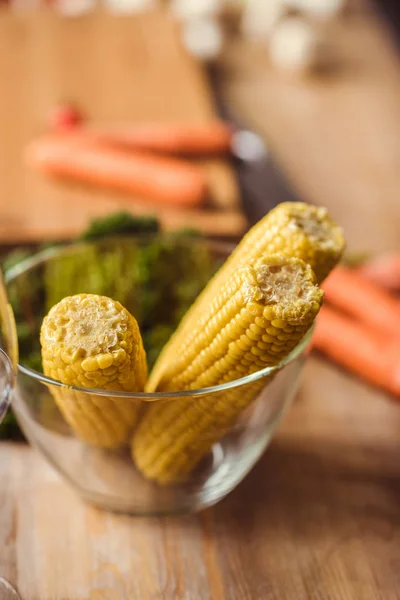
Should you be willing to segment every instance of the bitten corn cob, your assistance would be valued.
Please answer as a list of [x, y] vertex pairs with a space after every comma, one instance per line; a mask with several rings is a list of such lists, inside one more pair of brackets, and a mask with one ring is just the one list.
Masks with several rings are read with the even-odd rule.
[[[210, 297], [209, 307], [200, 316], [195, 326], [183, 341], [178, 354], [168, 364], [158, 385], [159, 391], [173, 391], [213, 386], [251, 374], [267, 366], [275, 366], [294, 349], [314, 321], [322, 302], [322, 292], [315, 283], [315, 276], [310, 266], [296, 258], [288, 258], [281, 255], [273, 255], [258, 260], [233, 271], [219, 292]], [[164, 483], [177, 480], [189, 472], [234, 422], [242, 411], [256, 396], [266, 380], [242, 388], [198, 398], [179, 398], [150, 405], [135, 431], [132, 446], [133, 457], [139, 469], [149, 478]]]
[[[88, 294], [79, 294], [64, 299], [53, 307], [43, 322], [41, 330], [41, 337], [43, 368], [45, 374], [67, 385], [118, 391], [143, 391], [147, 376], [146, 356], [137, 322], [120, 303], [103, 296]], [[60, 388], [52, 391], [57, 404], [66, 420], [82, 440], [95, 446], [107, 448], [117, 447], [127, 441], [138, 416], [138, 406], [127, 400], [114, 398], [110, 396], [90, 396], [82, 392], [75, 392], [66, 388]]]
[[345, 245], [342, 229], [334, 223], [327, 213], [326, 209], [298, 202], [300, 203], [282, 203], [272, 210], [247, 233], [228, 259], [206, 287], [186, 314], [173, 336], [163, 350], [151, 373], [147, 386], [148, 391], [155, 391], [170, 362], [174, 360], [177, 352], [201, 313], [208, 307], [209, 299], [218, 294], [221, 287], [235, 269], [266, 254], [280, 253], [286, 256], [299, 258], [311, 266], [319, 284], [339, 261], [343, 253]]

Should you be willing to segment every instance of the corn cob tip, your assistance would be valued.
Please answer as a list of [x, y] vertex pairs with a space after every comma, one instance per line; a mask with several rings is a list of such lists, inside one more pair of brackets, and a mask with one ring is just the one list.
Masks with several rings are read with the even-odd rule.
[[[342, 257], [345, 249], [345, 242], [342, 228], [331, 219], [326, 208], [299, 202], [287, 202], [279, 205], [268, 214], [266, 218], [269, 224], [269, 228], [276, 228], [277, 234], [282, 236], [281, 249], [286, 255], [299, 257], [312, 266], [319, 283], [325, 278]], [[277, 239], [274, 240], [274, 248], [278, 248]]]
[[[147, 368], [142, 356], [144, 352], [139, 328], [135, 319], [120, 303], [107, 297], [93, 294], [78, 294], [63, 299], [51, 309], [43, 321], [41, 332], [43, 367], [63, 383], [94, 387], [96, 383], [100, 388], [107, 382], [109, 389], [135, 391], [143, 389], [147, 375]], [[123, 367], [129, 363], [131, 370], [130, 378], [127, 378]], [[107, 373], [113, 366], [118, 368], [116, 373]], [[140, 368], [135, 369], [136, 360], [140, 361]], [[118, 371], [125, 376], [118, 379]], [[77, 373], [78, 363], [81, 373]], [[115, 388], [110, 386], [115, 382]]]
[[294, 229], [303, 231], [309, 238], [312, 241], [319, 245], [326, 250], [333, 249], [338, 252], [343, 252], [345, 244], [343, 233], [343, 229], [332, 220], [328, 213], [328, 210], [324, 207], [319, 207], [299, 202], [292, 203], [288, 202], [280, 204], [280, 210], [287, 212], [291, 224]]
[[44, 320], [41, 330], [41, 342], [43, 347], [56, 346], [67, 352], [77, 352], [81, 359], [92, 355], [103, 354], [115, 350], [118, 344], [118, 339], [129, 326], [129, 314], [119, 303], [109, 298], [92, 294], [80, 294], [67, 297], [51, 308]]
[[[254, 272], [255, 278], [255, 286], [253, 290], [254, 298], [267, 306], [273, 306], [276, 314], [286, 314], [288, 307], [292, 312], [294, 305], [304, 311], [317, 309], [322, 301], [323, 291], [318, 287], [315, 275], [311, 267], [302, 260], [297, 258], [290, 258], [277, 254], [255, 260], [251, 268]], [[300, 318], [298, 312], [294, 312], [295, 318]], [[249, 286], [246, 281], [243, 286]]]

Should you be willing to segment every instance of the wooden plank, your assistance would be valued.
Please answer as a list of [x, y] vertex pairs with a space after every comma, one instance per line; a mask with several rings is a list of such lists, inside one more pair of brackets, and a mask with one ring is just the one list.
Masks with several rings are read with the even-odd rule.
[[206, 78], [201, 68], [181, 47], [175, 24], [162, 11], [128, 17], [112, 17], [101, 12], [72, 19], [63, 19], [50, 12], [21, 15], [0, 12], [0, 75], [3, 83], [0, 100], [0, 235], [3, 240], [65, 238], [75, 234], [85, 226], [90, 218], [121, 209], [129, 210], [136, 214], [156, 212], [167, 229], [196, 224], [206, 234], [237, 235], [244, 231], [246, 222], [239, 208], [239, 194], [233, 172], [224, 160], [219, 159], [208, 164], [211, 199], [209, 209], [190, 211], [157, 207], [137, 198], [128, 198], [113, 192], [98, 192], [82, 186], [70, 186], [51, 181], [26, 169], [23, 162], [23, 150], [27, 142], [42, 131], [52, 108], [60, 102], [73, 102], [95, 122], [157, 121], [176, 120], [186, 122], [206, 122], [215, 117], [215, 109]]

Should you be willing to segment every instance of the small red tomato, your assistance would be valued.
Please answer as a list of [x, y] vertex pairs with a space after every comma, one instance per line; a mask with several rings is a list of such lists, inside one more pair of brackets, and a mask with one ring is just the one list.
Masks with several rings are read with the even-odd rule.
[[69, 105], [58, 105], [52, 112], [49, 119], [49, 124], [51, 129], [55, 131], [68, 131], [78, 126], [83, 120], [83, 116], [81, 112], [73, 106]]

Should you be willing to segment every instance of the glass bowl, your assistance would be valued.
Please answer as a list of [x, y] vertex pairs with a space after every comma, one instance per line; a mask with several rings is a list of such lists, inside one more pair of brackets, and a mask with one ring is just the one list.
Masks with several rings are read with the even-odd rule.
[[[42, 319], [52, 305], [66, 295], [78, 293], [98, 293], [110, 296], [122, 302], [138, 319], [147, 345], [153, 343], [157, 350], [206, 282], [231, 251], [231, 246], [207, 241], [194, 237], [160, 236], [112, 240], [51, 248], [39, 253], [8, 271], [6, 281], [10, 301], [14, 309], [19, 338], [20, 361], [12, 404], [19, 423], [28, 440], [84, 499], [104, 509], [139, 515], [156, 515], [197, 511], [218, 502], [234, 489], [252, 468], [267, 446], [297, 389], [307, 346], [311, 336], [311, 331], [279, 367], [264, 369], [250, 376], [211, 388], [171, 393], [124, 393], [66, 386], [42, 374], [40, 360], [39, 333]], [[173, 402], [179, 399], [182, 405], [198, 403], [205, 407], [220, 400], [228, 402], [233, 392], [252, 394], [252, 401], [235, 422], [218, 440], [207, 441], [207, 429], [202, 435], [202, 442], [210, 447], [194, 471], [178, 482], [167, 485], [160, 485], [146, 479], [135, 467], [128, 444], [115, 450], [97, 448], [80, 440], [64, 419], [54, 399], [60, 393], [66, 402], [78, 403], [82, 411], [106, 398], [122, 407], [137, 403], [142, 411], [148, 402]], [[151, 347], [149, 356], [152, 363], [155, 358], [155, 349]], [[157, 294], [153, 291], [156, 280]]]

